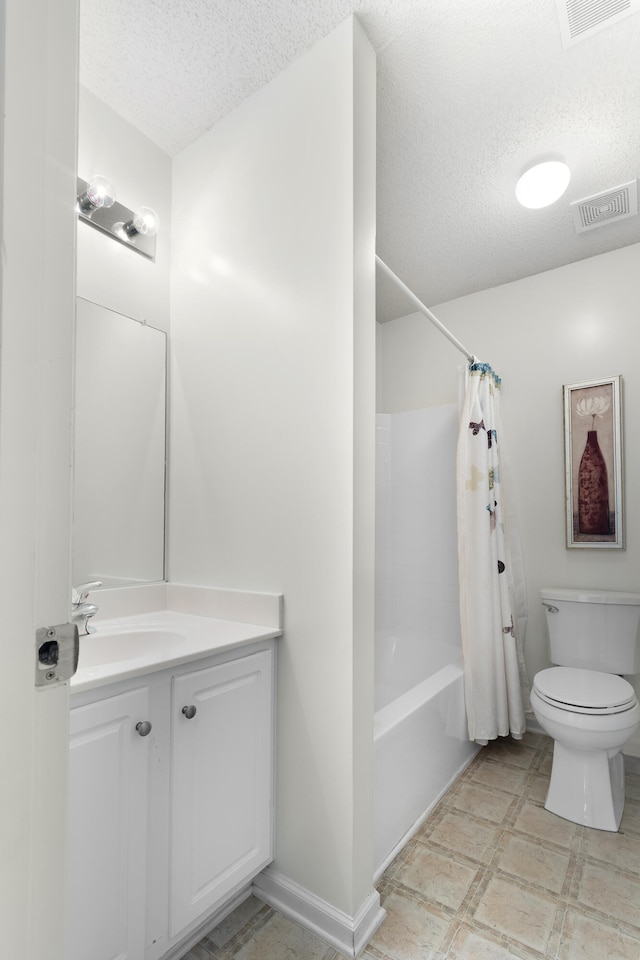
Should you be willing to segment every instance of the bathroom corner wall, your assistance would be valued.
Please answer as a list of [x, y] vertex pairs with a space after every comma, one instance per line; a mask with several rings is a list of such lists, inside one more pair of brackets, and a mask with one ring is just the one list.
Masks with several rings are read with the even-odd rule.
[[[640, 486], [640, 449], [636, 419], [640, 406], [640, 380], [637, 363], [640, 341], [637, 306], [640, 299], [640, 245], [636, 244], [437, 306], [433, 311], [465, 345], [502, 376], [502, 411], [528, 585], [529, 618], [525, 648], [530, 675], [548, 665], [548, 645], [539, 590], [544, 585], [597, 587], [640, 592], [640, 504], [635, 494]], [[565, 545], [565, 516], [563, 384], [619, 375], [623, 376], [624, 466], [626, 550], [567, 549]], [[465, 360], [421, 314], [412, 314], [378, 327], [378, 407], [381, 412], [394, 412], [457, 401], [456, 367]], [[639, 737], [633, 751], [640, 753]]]
[[83, 222], [77, 221], [77, 295], [137, 320], [143, 320], [165, 331], [169, 329], [170, 228], [171, 214], [171, 158], [141, 133], [86, 89], [80, 86], [79, 100], [78, 175], [87, 181], [93, 174], [103, 174], [115, 184], [118, 201], [133, 210], [141, 206], [149, 206], [157, 212], [160, 222], [155, 261], [151, 261]]
[[279, 645], [276, 842], [276, 871], [294, 884], [352, 918], [372, 889], [373, 562], [375, 407], [374, 397], [375, 57], [356, 20], [350, 19], [175, 159], [172, 262], [172, 423], [169, 575], [174, 581], [285, 594], [285, 635]]

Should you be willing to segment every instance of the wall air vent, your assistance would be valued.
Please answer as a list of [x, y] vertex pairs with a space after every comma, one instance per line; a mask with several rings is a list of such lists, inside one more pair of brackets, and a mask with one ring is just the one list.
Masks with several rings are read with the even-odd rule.
[[638, 213], [637, 190], [637, 179], [598, 194], [571, 203], [575, 226], [577, 232], [583, 232], [611, 222], [633, 216]]
[[567, 48], [589, 37], [614, 23], [640, 11], [640, 0], [556, 0], [563, 46]]

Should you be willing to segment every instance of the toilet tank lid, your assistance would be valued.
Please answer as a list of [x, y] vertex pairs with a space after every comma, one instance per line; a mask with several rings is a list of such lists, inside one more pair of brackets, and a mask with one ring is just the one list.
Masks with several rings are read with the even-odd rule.
[[586, 588], [540, 588], [540, 595], [543, 601], [551, 601], [556, 600], [577, 602], [628, 605], [640, 605], [640, 593], [631, 593], [617, 591], [597, 590]]

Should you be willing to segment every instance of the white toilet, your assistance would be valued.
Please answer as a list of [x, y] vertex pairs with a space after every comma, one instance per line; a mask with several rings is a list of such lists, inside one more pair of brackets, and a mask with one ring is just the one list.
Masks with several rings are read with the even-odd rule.
[[551, 662], [558, 665], [535, 674], [531, 696], [532, 709], [540, 725], [555, 741], [551, 779], [545, 805], [546, 809], [568, 820], [601, 830], [618, 831], [624, 805], [624, 763], [621, 749], [640, 723], [640, 708], [632, 685], [620, 675], [640, 674], [640, 594], [574, 589], [544, 589], [540, 590], [549, 630]]

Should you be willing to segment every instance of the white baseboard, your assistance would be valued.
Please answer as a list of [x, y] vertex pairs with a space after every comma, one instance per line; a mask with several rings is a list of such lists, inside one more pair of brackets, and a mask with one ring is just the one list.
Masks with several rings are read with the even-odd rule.
[[529, 732], [543, 735], [548, 736], [539, 723], [536, 717], [531, 713], [527, 713], [526, 718], [526, 728], [527, 732]]
[[254, 879], [253, 886], [254, 895], [315, 934], [339, 952], [355, 959], [362, 951], [384, 919], [385, 911], [381, 906], [378, 892], [373, 888], [353, 918], [327, 903], [272, 868], [268, 867]]

